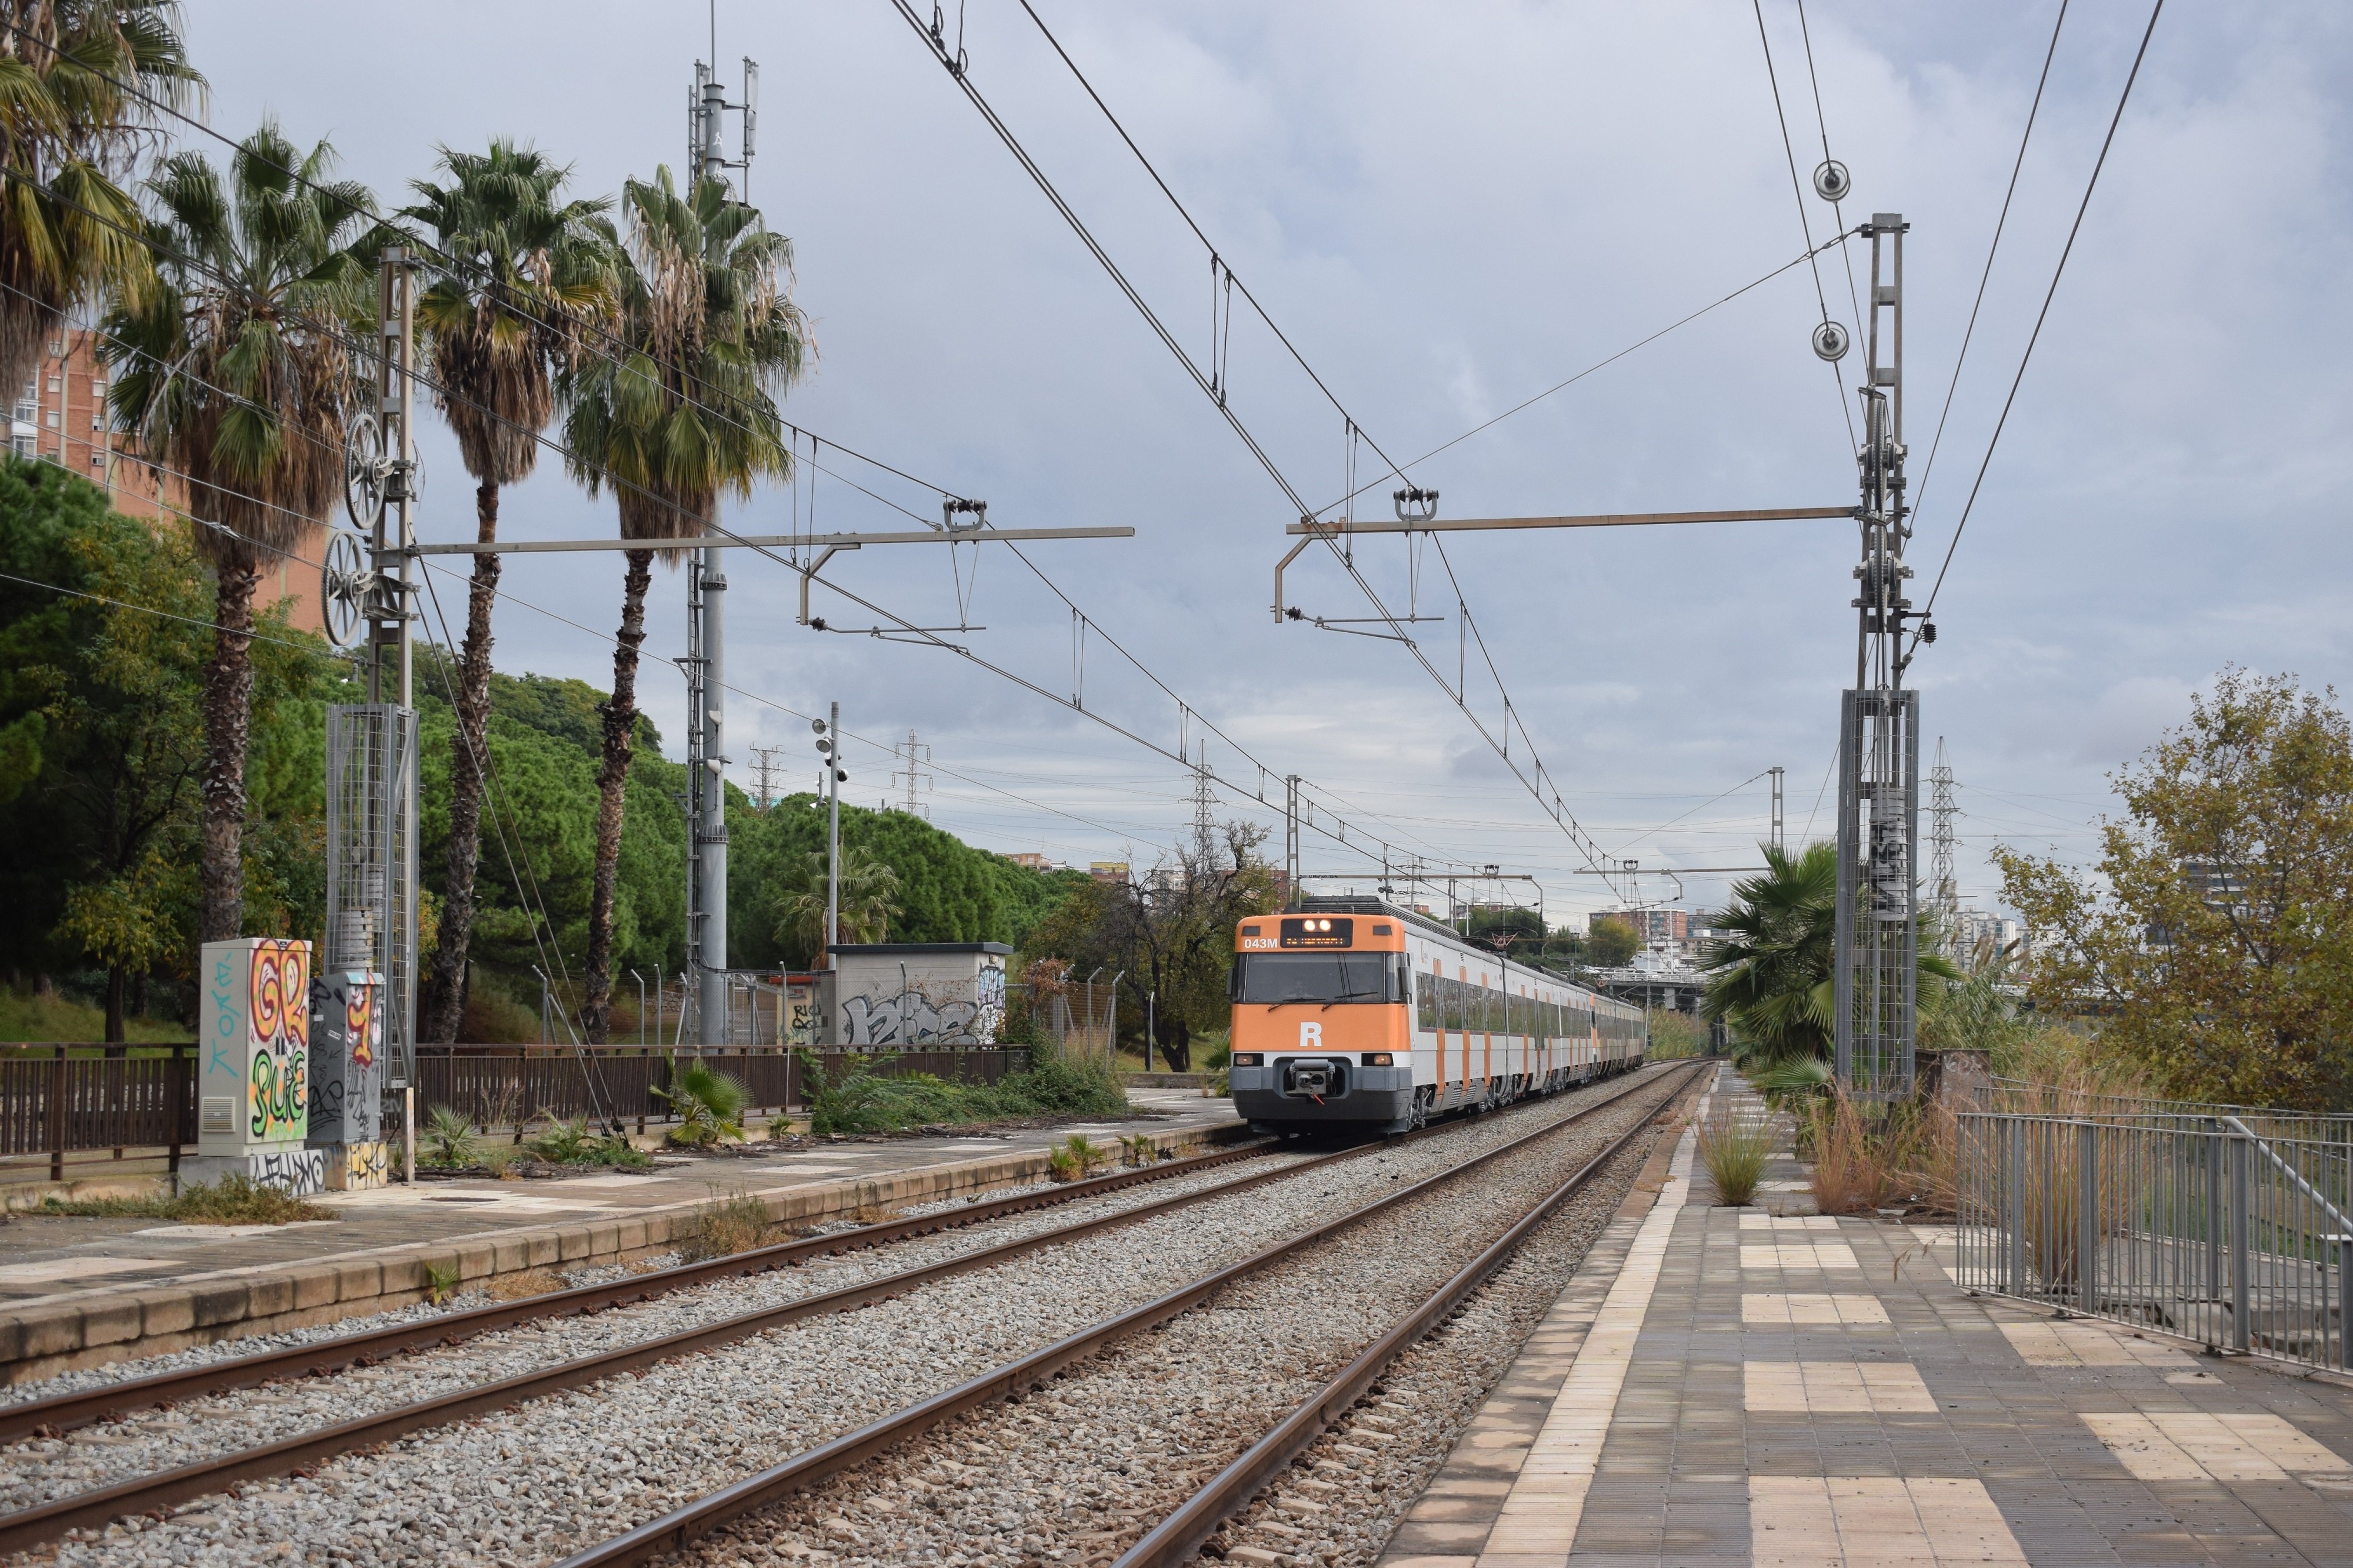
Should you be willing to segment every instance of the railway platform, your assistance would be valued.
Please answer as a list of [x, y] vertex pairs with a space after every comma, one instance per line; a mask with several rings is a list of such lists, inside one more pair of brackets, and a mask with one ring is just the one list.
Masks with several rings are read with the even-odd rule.
[[[2065, 1320], [1960, 1290], [1943, 1268], [1945, 1229], [1814, 1215], [1785, 1155], [1754, 1208], [1715, 1207], [1687, 1131], [1660, 1187], [1630, 1197], [1388, 1545], [1381, 1568], [1624, 1568], [1747, 1562], [1772, 1568], [1859, 1564], [2353, 1563], [2353, 1389], [2099, 1321]], [[1726, 1068], [1716, 1093], [1746, 1093]]]
[[763, 1201], [774, 1221], [819, 1224], [867, 1209], [920, 1203], [1042, 1180], [1050, 1147], [1078, 1132], [1107, 1145], [1117, 1134], [1150, 1133], [1163, 1148], [1190, 1152], [1243, 1134], [1229, 1102], [1180, 1088], [1135, 1088], [1129, 1100], [1153, 1119], [1018, 1130], [986, 1135], [857, 1140], [691, 1161], [648, 1174], [609, 1173], [533, 1181], [444, 1180], [315, 1199], [340, 1211], [341, 1219], [271, 1226], [218, 1226], [18, 1213], [0, 1226], [0, 1384], [202, 1343], [301, 1328], [423, 1300], [436, 1267], [470, 1287], [512, 1272], [627, 1263], [662, 1251], [703, 1203], [740, 1192]]

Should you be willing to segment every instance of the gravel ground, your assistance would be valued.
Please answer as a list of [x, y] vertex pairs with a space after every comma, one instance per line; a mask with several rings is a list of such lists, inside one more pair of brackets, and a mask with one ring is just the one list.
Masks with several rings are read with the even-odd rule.
[[[470, 1287], [439, 1304], [423, 1302], [325, 1324], [185, 1348], [181, 1351], [70, 1371], [37, 1382], [0, 1386], [0, 1406], [110, 1385], [114, 1384], [433, 1319], [492, 1304], [493, 1298], [480, 1287]], [[608, 1282], [632, 1273], [670, 1267], [682, 1260], [675, 1254], [663, 1252], [628, 1264], [595, 1265], [552, 1271], [566, 1288]], [[1040, 1182], [991, 1188], [985, 1192], [892, 1208], [893, 1217], [917, 1217], [979, 1203], [1050, 1189], [1056, 1184]], [[820, 1237], [861, 1228], [860, 1221], [846, 1219], [808, 1227], [799, 1234]], [[1150, 1194], [1163, 1195], [1180, 1189], [1166, 1184], [1145, 1184]], [[1227, 1167], [1226, 1175], [1239, 1174], [1239, 1167]], [[1006, 1232], [991, 1232], [1001, 1240]]]
[[[1610, 1086], [1522, 1107], [1441, 1136], [1337, 1163], [1307, 1180], [1260, 1188], [1231, 1207], [1214, 1205], [1147, 1220], [931, 1287], [864, 1310], [804, 1321], [571, 1394], [404, 1439], [385, 1451], [332, 1461], [317, 1474], [210, 1502], [162, 1525], [111, 1526], [107, 1540], [44, 1549], [69, 1562], [249, 1562], [262, 1543], [299, 1543], [300, 1554], [364, 1563], [540, 1561], [574, 1541], [598, 1538], [788, 1452], [1021, 1353], [1364, 1201], [1393, 1182], [1430, 1173], [1617, 1090]], [[1080, 1213], [1134, 1205], [1234, 1176], [1229, 1168], [1069, 1206], [670, 1296], [589, 1318], [551, 1320], [353, 1373], [221, 1395], [1, 1452], [0, 1497], [11, 1508], [468, 1386], [1061, 1226]], [[597, 1416], [616, 1398], [630, 1405], [627, 1429]]]
[[[967, 1413], [914, 1444], [723, 1529], [677, 1561], [700, 1568], [786, 1563], [810, 1568], [1108, 1563], [1309, 1396], [1574, 1170], [1626, 1131], [1660, 1096], [1651, 1091], [1535, 1151], [1356, 1227], [1228, 1289], [1161, 1330], [1118, 1344], [1037, 1393]], [[1408, 1354], [1380, 1384], [1384, 1394], [1317, 1445], [1298, 1474], [1276, 1483], [1281, 1503], [1248, 1527], [1220, 1532], [1219, 1546], [1255, 1545], [1307, 1565], [1369, 1561], [1607, 1222], [1639, 1171], [1651, 1139], [1639, 1139], [1598, 1184], [1562, 1206], [1452, 1321]]]

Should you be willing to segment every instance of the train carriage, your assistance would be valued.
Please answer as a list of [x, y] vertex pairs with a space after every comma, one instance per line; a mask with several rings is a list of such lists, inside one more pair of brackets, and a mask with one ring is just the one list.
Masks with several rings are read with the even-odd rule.
[[1232, 1010], [1230, 1086], [1239, 1114], [1257, 1128], [1285, 1132], [1330, 1128], [1395, 1132], [1453, 1110], [1492, 1109], [1530, 1094], [1547, 1093], [1641, 1065], [1648, 1037], [1643, 1012], [1540, 968], [1507, 961], [1427, 918], [1368, 898], [1320, 898], [1290, 910], [1240, 921], [1229, 987]]

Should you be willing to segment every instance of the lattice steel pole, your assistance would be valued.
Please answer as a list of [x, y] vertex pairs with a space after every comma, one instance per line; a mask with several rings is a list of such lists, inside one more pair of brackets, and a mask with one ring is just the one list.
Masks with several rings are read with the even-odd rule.
[[1903, 585], [1913, 574], [1903, 560], [1911, 528], [1905, 494], [1903, 387], [1903, 245], [1908, 227], [1899, 214], [1875, 214], [1862, 231], [1871, 242], [1863, 445], [1859, 458], [1862, 504], [1857, 509], [1862, 559], [1853, 573], [1860, 585], [1856, 681], [1842, 699], [1840, 754], [1839, 889], [1835, 944], [1836, 1071], [1853, 1092], [1876, 1097], [1908, 1095], [1913, 1085], [1916, 1019], [1918, 693], [1902, 687], [1904, 622], [1912, 616]]

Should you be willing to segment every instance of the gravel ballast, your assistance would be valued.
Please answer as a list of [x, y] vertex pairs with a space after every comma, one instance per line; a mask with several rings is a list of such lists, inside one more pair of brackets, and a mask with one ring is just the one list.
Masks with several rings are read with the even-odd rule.
[[[1575, 1170], [1627, 1131], [1661, 1096], [1648, 1091], [1546, 1144], [1308, 1249], [1154, 1331], [1117, 1344], [1031, 1395], [977, 1409], [893, 1453], [719, 1531], [676, 1561], [693, 1565], [805, 1563], [812, 1567], [1108, 1563], [1282, 1419]], [[1598, 1179], [1546, 1219], [1452, 1320], [1403, 1354], [1376, 1385], [1381, 1392], [1310, 1448], [1269, 1490], [1271, 1499], [1211, 1538], [1220, 1552], [1245, 1547], [1303, 1565], [1369, 1563], [1623, 1199], [1656, 1133], [1636, 1139]]]
[[[536, 1563], [640, 1521], [794, 1451], [1023, 1353], [1354, 1206], [1619, 1091], [1610, 1085], [1527, 1105], [1415, 1143], [1372, 1151], [1219, 1203], [1156, 1216], [929, 1287], [860, 1311], [805, 1321], [679, 1361], [325, 1464], [315, 1473], [208, 1501], [168, 1521], [111, 1526], [104, 1540], [68, 1542], [40, 1552], [70, 1563], [240, 1563], [280, 1542], [303, 1556], [371, 1563]], [[12, 1508], [337, 1422], [1057, 1227], [1084, 1214], [1146, 1203], [1236, 1175], [1231, 1167], [883, 1248], [688, 1291], [589, 1317], [549, 1320], [367, 1369], [221, 1395], [7, 1450], [5, 1502]]]

